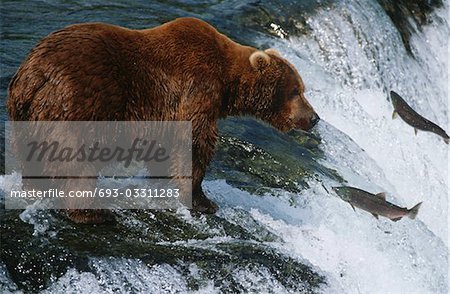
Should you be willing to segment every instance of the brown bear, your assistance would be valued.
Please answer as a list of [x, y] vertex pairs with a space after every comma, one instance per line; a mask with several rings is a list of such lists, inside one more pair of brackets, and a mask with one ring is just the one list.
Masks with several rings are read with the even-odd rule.
[[[192, 121], [192, 150], [192, 198], [194, 210], [206, 213], [214, 213], [218, 206], [206, 197], [201, 186], [207, 166], [213, 156], [217, 139], [217, 120], [229, 116], [252, 116], [267, 122], [283, 132], [296, 128], [309, 131], [320, 119], [304, 96], [304, 85], [300, 76], [293, 66], [273, 49], [262, 51], [236, 43], [202, 20], [191, 18], [181, 18], [150, 29], [134, 30], [112, 25], [98, 23], [76, 24], [50, 34], [33, 49], [20, 67], [10, 83], [7, 105], [11, 120], [22, 121], [163, 121]], [[73, 211], [68, 215], [74, 222], [99, 222], [98, 212], [94, 211]]]

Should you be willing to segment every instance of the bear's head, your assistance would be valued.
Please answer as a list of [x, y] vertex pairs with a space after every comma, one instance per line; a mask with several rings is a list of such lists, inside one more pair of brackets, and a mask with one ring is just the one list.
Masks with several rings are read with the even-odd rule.
[[248, 59], [249, 64], [248, 69], [241, 75], [237, 91], [235, 106], [235, 114], [253, 115], [260, 119], [269, 123], [279, 130], [284, 132], [294, 129], [310, 130], [319, 120], [319, 117], [307, 100], [304, 95], [304, 85], [300, 76], [294, 67], [276, 51], [272, 49], [264, 51], [256, 51], [251, 54]]

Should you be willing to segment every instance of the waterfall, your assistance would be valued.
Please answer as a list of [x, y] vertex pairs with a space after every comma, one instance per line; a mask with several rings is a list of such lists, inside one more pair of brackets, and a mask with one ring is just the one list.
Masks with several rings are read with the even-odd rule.
[[[317, 10], [306, 19], [311, 33], [271, 44], [293, 61], [303, 78], [307, 89], [306, 96], [325, 122], [318, 126], [327, 158], [325, 164], [338, 170], [351, 185], [376, 193], [386, 191], [390, 201], [409, 208], [423, 200], [418, 221], [400, 224], [387, 221], [376, 224], [366, 212], [357, 211], [358, 218], [348, 204], [337, 201], [318, 185], [301, 194], [310, 200], [310, 208], [299, 212], [304, 229], [296, 227], [283, 228], [277, 223], [267, 222], [275, 229], [284, 231], [295, 252], [328, 272], [350, 293], [387, 292], [446, 293], [448, 272], [448, 204], [449, 190], [448, 147], [441, 138], [431, 133], [420, 132], [415, 136], [414, 129], [400, 119], [391, 120], [393, 108], [389, 98], [389, 90], [397, 91], [420, 113], [449, 131], [448, 52], [449, 31], [448, 4], [430, 14], [431, 23], [413, 32], [410, 42], [412, 52], [408, 53], [396, 28], [378, 2], [369, 0], [339, 2], [331, 7]], [[328, 187], [336, 183], [328, 181]]]
[[[376, 0], [342, 1], [332, 9], [323, 9], [306, 19], [313, 32], [307, 36], [291, 38], [288, 49], [282, 45], [278, 48], [294, 60], [306, 83], [307, 95], [324, 120], [352, 138], [379, 167], [386, 180], [376, 182], [377, 174], [373, 175], [374, 183], [391, 193], [394, 198], [406, 205], [424, 201], [420, 218], [435, 233], [447, 244], [448, 193], [448, 146], [435, 134], [420, 132], [416, 137], [412, 128], [399, 119], [391, 120], [393, 108], [388, 97], [390, 89], [402, 94], [411, 106], [426, 117], [448, 130], [448, 39], [449, 33], [448, 6], [436, 10], [430, 17], [432, 22], [421, 31], [417, 29], [411, 39], [412, 55], [408, 54], [397, 30]], [[358, 162], [352, 168], [356, 171], [364, 167], [365, 162]]]

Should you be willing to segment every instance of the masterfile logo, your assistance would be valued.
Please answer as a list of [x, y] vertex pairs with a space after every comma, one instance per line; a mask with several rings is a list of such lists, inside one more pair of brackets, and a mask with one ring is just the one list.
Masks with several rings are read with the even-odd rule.
[[[6, 148], [5, 167], [7, 174], [16, 171], [22, 173], [23, 191], [12, 191], [5, 201], [6, 208], [23, 208], [37, 200], [46, 201], [48, 208], [67, 209], [83, 209], [126, 208], [136, 209], [151, 208], [173, 208], [176, 200], [191, 208], [192, 140], [192, 127], [190, 122], [163, 122], [129, 122], [107, 121], [97, 122], [63, 121], [59, 122], [53, 121], [15, 121], [6, 123]], [[103, 184], [99, 186], [99, 178]]]

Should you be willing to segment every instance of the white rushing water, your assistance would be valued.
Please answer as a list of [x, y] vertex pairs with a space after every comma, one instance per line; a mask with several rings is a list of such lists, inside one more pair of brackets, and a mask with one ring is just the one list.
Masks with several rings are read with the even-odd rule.
[[389, 201], [409, 208], [419, 202], [424, 201], [416, 221], [407, 219], [394, 223], [384, 219], [378, 221], [369, 214], [361, 211], [353, 212], [349, 205], [331, 195], [318, 186], [305, 192], [302, 196], [311, 199], [307, 211], [298, 212], [301, 225], [286, 223], [270, 212], [257, 212], [258, 218], [283, 236], [287, 247], [325, 271], [349, 293], [448, 293], [448, 245], [449, 147], [435, 134], [421, 132], [415, 137], [413, 128], [399, 119], [391, 120], [393, 107], [387, 99], [390, 89], [400, 93], [414, 109], [449, 131], [448, 52], [449, 31], [448, 4], [431, 15], [432, 23], [412, 36], [411, 43], [415, 58], [407, 54], [399, 34], [387, 16], [375, 1], [362, 0], [358, 1], [344, 1], [335, 8], [320, 11], [307, 20], [313, 32], [309, 36], [291, 39], [286, 43], [273, 45], [293, 61], [303, 78], [307, 88], [307, 97], [325, 122], [319, 126], [327, 159], [325, 164], [338, 170], [351, 185], [376, 193], [386, 191]]
[[[312, 81], [305, 80], [310, 87], [311, 102], [319, 109], [324, 119], [352, 138], [379, 166], [390, 182], [395, 190], [387, 191], [406, 204], [411, 204], [424, 201], [420, 217], [434, 233], [447, 243], [447, 225], [443, 220], [447, 219], [448, 179], [448, 147], [437, 135], [426, 133], [419, 133], [416, 137], [412, 128], [400, 120], [391, 120], [392, 106], [386, 99], [389, 90], [394, 90], [402, 95], [420, 113], [447, 129], [448, 125], [448, 90], [447, 51], [449, 30], [447, 21], [443, 18], [448, 10], [442, 10], [433, 15], [434, 25], [427, 27], [423, 33], [415, 34], [411, 43], [417, 60], [408, 55], [401, 44], [400, 38], [393, 26], [386, 26], [389, 20], [379, 7], [370, 1], [359, 1], [360, 4], [348, 4], [333, 11], [320, 13], [318, 17], [310, 19], [309, 23], [314, 30], [314, 38], [294, 41], [292, 47], [327, 73], [314, 72]], [[353, 166], [356, 170], [361, 167]]]
[[[285, 193], [286, 197], [256, 196], [232, 187], [223, 180], [207, 181], [204, 186], [210, 197], [220, 205], [219, 216], [231, 222], [243, 211], [254, 221], [279, 237], [281, 241], [266, 243], [281, 252], [312, 266], [314, 270], [326, 276], [329, 285], [322, 291], [326, 293], [448, 293], [448, 245], [449, 147], [437, 135], [421, 132], [415, 137], [414, 130], [400, 119], [392, 120], [391, 116], [393, 109], [388, 99], [389, 90], [397, 91], [416, 111], [450, 131], [448, 94], [449, 58], [449, 4], [431, 14], [432, 23], [412, 36], [411, 45], [415, 57], [409, 56], [394, 25], [375, 0], [343, 1], [334, 8], [320, 10], [307, 19], [312, 31], [309, 35], [278, 42], [273, 45], [293, 62], [304, 79], [309, 100], [323, 120], [316, 129], [322, 138], [321, 146], [326, 156], [322, 163], [338, 171], [351, 186], [356, 186], [373, 193], [385, 191], [389, 201], [408, 208], [423, 201], [416, 221], [405, 218], [395, 223], [385, 218], [376, 219], [367, 212], [353, 209], [330, 191], [335, 182], [324, 180], [323, 184], [313, 180], [309, 182], [310, 188], [297, 195]], [[115, 291], [128, 291], [151, 293], [164, 289], [168, 292], [188, 292], [186, 279], [174, 268], [168, 265], [147, 266], [138, 260], [121, 258], [93, 258], [89, 262], [95, 274], [71, 269], [48, 288], [45, 292], [111, 293]], [[282, 293], [287, 290], [263, 268], [258, 272], [241, 270], [230, 272], [240, 284], [256, 293], [274, 291]], [[20, 181], [18, 174], [0, 177], [0, 185], [6, 192]], [[212, 281], [206, 281], [198, 293], [218, 293]], [[178, 212], [184, 220], [203, 226], [202, 220], [192, 218], [186, 209]], [[35, 231], [46, 231], [32, 221], [32, 211], [26, 211], [21, 218], [35, 226]], [[217, 241], [209, 239], [198, 242], [201, 247]], [[192, 264], [191, 275], [198, 275], [196, 265]], [[295, 207], [289, 204], [292, 198], [298, 199]], [[241, 224], [251, 230], [252, 222]]]

